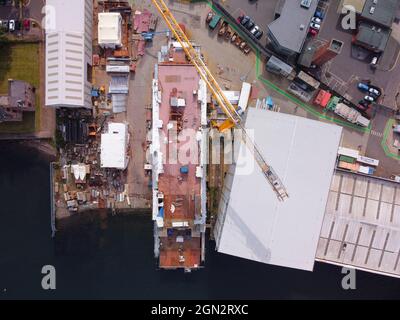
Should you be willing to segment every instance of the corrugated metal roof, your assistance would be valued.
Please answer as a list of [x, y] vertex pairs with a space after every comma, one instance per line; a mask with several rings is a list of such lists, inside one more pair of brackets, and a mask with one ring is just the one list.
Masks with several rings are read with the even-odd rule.
[[46, 21], [46, 89], [45, 99], [47, 106], [91, 107], [91, 85], [87, 79], [88, 69], [88, 65], [92, 65], [92, 1], [88, 0], [49, 0], [46, 7], [48, 11], [49, 17]]

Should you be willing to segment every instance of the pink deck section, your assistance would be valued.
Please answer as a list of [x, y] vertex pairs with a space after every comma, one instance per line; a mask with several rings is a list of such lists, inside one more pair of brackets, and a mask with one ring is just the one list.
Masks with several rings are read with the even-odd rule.
[[146, 10], [145, 10], [140, 14], [135, 14], [134, 19], [134, 29], [137, 33], [148, 32], [149, 30], [150, 21], [153, 14]]
[[[159, 189], [164, 195], [164, 221], [166, 226], [170, 226], [174, 220], [181, 221], [188, 221], [191, 226], [195, 215], [196, 209], [199, 210], [200, 200], [200, 179], [196, 177], [196, 168], [199, 164], [199, 150], [198, 143], [195, 138], [197, 130], [201, 127], [201, 110], [197, 100], [197, 96], [192, 93], [198, 90], [199, 82], [199, 76], [194, 66], [186, 64], [160, 64], [158, 69], [159, 77], [159, 82], [162, 93], [162, 101], [160, 107], [160, 118], [163, 122], [163, 132], [166, 137], [171, 136], [167, 139], [172, 142], [174, 130], [167, 130], [168, 123], [173, 123], [175, 131], [180, 123], [183, 134], [192, 133], [191, 138], [178, 139], [178, 142], [173, 144], [166, 144], [162, 146], [164, 154], [164, 173], [159, 176]], [[186, 106], [177, 108], [171, 107], [171, 95], [185, 100]], [[184, 150], [186, 159], [193, 159], [188, 163], [179, 156], [177, 163], [171, 159], [174, 159], [172, 151], [177, 149], [178, 154]], [[174, 121], [174, 113], [178, 108], [182, 113], [182, 121], [178, 122]], [[186, 166], [190, 169], [187, 174], [179, 172], [182, 166]]]
[[[145, 10], [139, 14], [135, 14], [134, 17], [134, 30], [139, 34], [149, 31], [149, 27], [152, 15], [149, 11]], [[138, 43], [138, 55], [140, 56], [144, 56], [145, 52], [145, 41], [143, 40], [139, 40]]]

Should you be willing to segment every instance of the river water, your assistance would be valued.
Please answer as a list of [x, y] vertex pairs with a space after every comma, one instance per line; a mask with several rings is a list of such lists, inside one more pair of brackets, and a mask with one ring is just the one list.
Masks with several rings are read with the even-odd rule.
[[[217, 253], [211, 240], [207, 245], [206, 268], [189, 274], [178, 271], [158, 271], [153, 254], [152, 222], [149, 216], [137, 214], [111, 217], [101, 220], [98, 214], [87, 214], [74, 218], [57, 234], [55, 239], [51, 239], [49, 200], [49, 161], [37, 152], [18, 145], [0, 144], [0, 299], [23, 298], [64, 298], [87, 299], [97, 298], [148, 299], [315, 299], [400, 298], [400, 280], [357, 271], [356, 290], [342, 290], [341, 285], [341, 268], [317, 262], [313, 273], [265, 265]], [[56, 291], [44, 291], [41, 287], [41, 270], [44, 265], [54, 265], [56, 269]]]

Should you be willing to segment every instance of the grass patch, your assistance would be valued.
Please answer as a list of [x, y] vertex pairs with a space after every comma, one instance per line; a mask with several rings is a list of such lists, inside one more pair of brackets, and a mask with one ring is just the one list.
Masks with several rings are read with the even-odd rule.
[[39, 128], [40, 122], [40, 82], [39, 59], [39, 44], [33, 43], [0, 43], [0, 94], [8, 94], [8, 79], [22, 80], [26, 81], [35, 86], [37, 90], [36, 95], [36, 109], [35, 113], [24, 112], [23, 121], [14, 123], [10, 122], [0, 124], [0, 133], [30, 133], [34, 132], [36, 128]]

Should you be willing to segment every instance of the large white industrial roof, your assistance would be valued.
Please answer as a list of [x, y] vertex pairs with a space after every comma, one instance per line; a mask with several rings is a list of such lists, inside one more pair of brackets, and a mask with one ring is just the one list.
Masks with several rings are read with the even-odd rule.
[[108, 133], [102, 134], [101, 139], [101, 167], [106, 168], [126, 169], [128, 162], [127, 152], [128, 140], [127, 125], [123, 123], [110, 123], [108, 129]]
[[90, 94], [91, 85], [88, 80], [88, 64], [91, 65], [92, 55], [92, 0], [48, 0], [46, 4], [46, 23], [45, 27], [46, 33], [46, 106], [91, 107]]
[[45, 18], [46, 27], [45, 25], [46, 33], [51, 32], [79, 32], [83, 33], [85, 29], [85, 4], [86, 0], [46, 0], [46, 20]]
[[98, 14], [99, 21], [98, 26], [98, 41], [101, 46], [103, 44], [108, 45], [121, 45], [121, 26], [122, 18], [120, 13], [114, 12], [104, 12]]
[[[322, 224], [338, 148], [341, 137], [341, 127], [299, 117], [258, 109], [250, 108], [247, 116], [246, 127], [254, 131], [256, 144], [281, 179], [289, 194], [289, 199], [280, 202], [256, 163], [250, 173], [239, 174], [239, 166], [246, 158], [242, 153], [247, 149], [242, 144], [237, 164], [226, 177], [216, 229], [217, 251], [224, 253], [265, 263], [307, 270], [313, 269], [317, 246]], [[247, 153], [247, 160], [254, 163], [251, 154]]]

